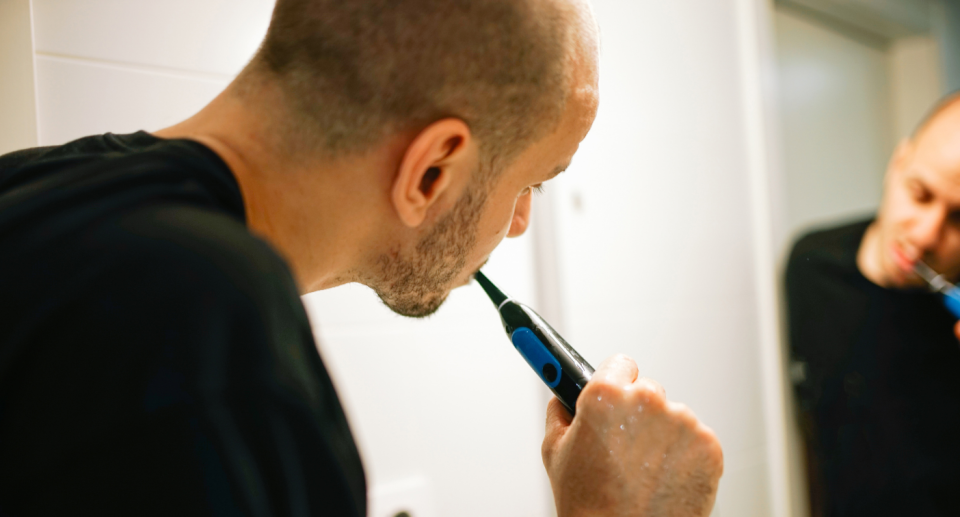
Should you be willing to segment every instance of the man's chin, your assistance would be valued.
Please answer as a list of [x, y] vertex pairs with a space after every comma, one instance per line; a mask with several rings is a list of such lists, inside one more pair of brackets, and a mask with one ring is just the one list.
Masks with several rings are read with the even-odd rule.
[[443, 304], [449, 295], [449, 291], [441, 294], [427, 296], [426, 298], [412, 299], [400, 298], [402, 299], [392, 299], [379, 294], [381, 300], [387, 308], [399, 315], [412, 318], [425, 318], [434, 314]]
[[916, 274], [911, 271], [907, 271], [893, 264], [888, 270], [886, 277], [887, 281], [885, 287], [889, 289], [904, 290], [911, 290], [921, 288], [925, 288], [927, 285], [925, 281]]

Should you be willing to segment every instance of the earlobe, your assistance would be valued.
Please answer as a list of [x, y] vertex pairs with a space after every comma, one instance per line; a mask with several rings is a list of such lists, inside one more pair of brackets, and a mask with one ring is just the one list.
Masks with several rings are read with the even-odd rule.
[[476, 151], [469, 128], [462, 120], [450, 118], [435, 122], [420, 132], [409, 145], [399, 165], [391, 191], [391, 199], [397, 214], [404, 225], [413, 228], [421, 225], [426, 219], [431, 208], [455, 187], [462, 186], [475, 166]]

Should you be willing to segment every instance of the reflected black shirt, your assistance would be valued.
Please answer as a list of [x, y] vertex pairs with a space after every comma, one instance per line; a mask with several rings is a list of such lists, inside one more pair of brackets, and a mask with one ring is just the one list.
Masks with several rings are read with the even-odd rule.
[[137, 515], [364, 516], [366, 511], [364, 471], [335, 390], [318, 354], [304, 310], [287, 266], [269, 246], [247, 232], [240, 188], [224, 162], [203, 144], [185, 140], [163, 140], [141, 133], [87, 137], [62, 146], [24, 150], [0, 157], [0, 515]]
[[789, 260], [787, 275], [791, 359], [804, 366], [794, 382], [806, 442], [814, 515], [834, 517], [871, 516], [960, 516], [960, 468], [960, 346], [952, 331], [955, 320], [942, 305], [940, 297], [924, 290], [888, 290], [875, 285], [860, 274], [855, 257], [870, 221], [866, 221], [804, 236], [796, 245]]

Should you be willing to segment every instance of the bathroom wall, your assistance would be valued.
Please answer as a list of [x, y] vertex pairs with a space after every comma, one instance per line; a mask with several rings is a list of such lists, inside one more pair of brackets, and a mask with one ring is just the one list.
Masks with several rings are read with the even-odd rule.
[[[888, 161], [898, 141], [909, 135], [930, 107], [943, 93], [940, 47], [932, 32], [907, 34], [896, 37], [854, 29], [806, 11], [779, 8], [775, 17], [780, 112], [786, 177], [786, 241], [781, 244], [781, 253], [786, 253], [793, 238], [810, 229], [872, 214], [878, 205]], [[921, 9], [927, 2], [906, 2], [900, 7], [913, 14], [912, 20], [934, 11]], [[896, 2], [885, 2], [889, 6], [900, 5]]]
[[6, 0], [0, 3], [0, 86], [0, 155], [17, 149], [37, 145], [37, 126], [35, 92], [32, 24], [30, 0]]
[[765, 75], [769, 72], [762, 48], [769, 28], [769, 3], [727, 0], [672, 0], [668, 2], [597, 0], [595, 4], [602, 31], [601, 104], [597, 120], [570, 169], [547, 189], [555, 209], [559, 290], [564, 294], [563, 315], [568, 338], [588, 359], [596, 362], [617, 351], [624, 351], [638, 361], [641, 373], [662, 382], [670, 398], [688, 404], [718, 435], [724, 447], [726, 465], [715, 515], [739, 517], [788, 514], [785, 453], [782, 443], [782, 398], [775, 319], [774, 277], [769, 265], [769, 193], [763, 181], [768, 168], [765, 155], [771, 148], [766, 125]]

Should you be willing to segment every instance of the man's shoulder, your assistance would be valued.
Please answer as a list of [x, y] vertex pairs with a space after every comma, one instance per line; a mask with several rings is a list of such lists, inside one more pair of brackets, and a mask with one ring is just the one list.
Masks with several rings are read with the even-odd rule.
[[159, 282], [173, 282], [190, 286], [216, 287], [255, 299], [267, 295], [296, 294], [291, 274], [285, 262], [266, 242], [251, 234], [244, 224], [228, 214], [198, 206], [162, 203], [123, 213], [96, 231], [106, 253], [123, 251], [112, 260], [119, 269], [148, 267], [157, 273]]
[[[164, 347], [190, 359], [189, 364], [215, 365], [196, 354], [226, 354], [242, 360], [241, 370], [257, 372], [260, 364], [288, 364], [290, 351], [277, 349], [278, 345], [292, 346], [303, 356], [313, 350], [309, 325], [292, 276], [285, 262], [268, 244], [251, 234], [239, 220], [214, 210], [184, 204], [155, 204], [107, 218], [48, 249], [60, 257], [42, 259], [17, 271], [16, 277], [7, 277], [23, 307], [14, 307], [0, 320], [9, 319], [13, 327], [45, 306], [58, 323], [73, 328], [67, 341], [97, 350], [122, 350], [125, 343], [136, 342], [139, 350], [158, 350]], [[312, 386], [312, 377], [298, 381], [301, 385]], [[59, 346], [44, 338], [45, 346]]]
[[[180, 318], [199, 319], [241, 314], [274, 313], [281, 306], [295, 310], [299, 298], [292, 276], [285, 262], [268, 244], [250, 233], [243, 223], [231, 214], [207, 206], [178, 202], [152, 201], [139, 207], [109, 212], [97, 219], [89, 219], [69, 232], [58, 230], [49, 236], [44, 226], [20, 240], [15, 250], [0, 250], [0, 261], [11, 266], [0, 273], [0, 289], [10, 294], [10, 299], [24, 300], [24, 311], [34, 310], [28, 306], [45, 304], [70, 312], [99, 300], [115, 300], [120, 314], [149, 322], [165, 313], [182, 313]], [[14, 313], [22, 308], [11, 308]]]
[[788, 269], [793, 269], [804, 266], [833, 266], [843, 269], [856, 268], [856, 255], [866, 229], [872, 223], [872, 219], [867, 219], [828, 228], [815, 229], [804, 234], [796, 241], [791, 251], [788, 263]]

